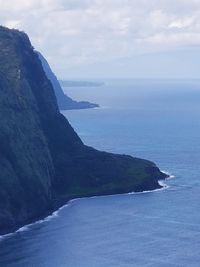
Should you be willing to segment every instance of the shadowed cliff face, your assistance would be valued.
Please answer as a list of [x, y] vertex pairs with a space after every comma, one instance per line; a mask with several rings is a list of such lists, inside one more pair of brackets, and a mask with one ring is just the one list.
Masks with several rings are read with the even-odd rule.
[[74, 197], [121, 193], [154, 189], [159, 187], [157, 180], [165, 177], [153, 163], [145, 160], [137, 159], [128, 156], [116, 155], [104, 152], [100, 152], [84, 145], [64, 116], [59, 113], [53, 88], [44, 71], [38, 56], [31, 45], [27, 35], [21, 32], [0, 27], [0, 144], [0, 232], [6, 232], [13, 228], [27, 223], [47, 214], [67, 200]]
[[81, 101], [79, 102], [74, 100], [68, 96], [64, 94], [60, 84], [55, 75], [52, 71], [48, 63], [44, 57], [38, 52], [39, 57], [41, 61], [42, 65], [47, 77], [51, 82], [55, 93], [58, 105], [60, 110], [82, 109], [85, 109], [99, 107], [99, 105], [85, 101]]

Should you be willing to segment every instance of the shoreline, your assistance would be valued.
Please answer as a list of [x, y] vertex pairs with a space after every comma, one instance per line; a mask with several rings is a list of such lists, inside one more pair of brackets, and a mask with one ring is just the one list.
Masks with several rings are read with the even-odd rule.
[[158, 188], [153, 190], [149, 190], [141, 192], [133, 192], [127, 193], [130, 195], [143, 194], [157, 192], [165, 190], [167, 190], [170, 186], [165, 183], [165, 181], [170, 180], [175, 178], [175, 176], [170, 173], [166, 171], [160, 171], [163, 173], [167, 175], [168, 177], [163, 180], [158, 180], [158, 182], [161, 187], [162, 188]]
[[162, 188], [157, 188], [152, 190], [148, 190], [139, 192], [132, 192], [121, 194], [102, 195], [98, 195], [81, 197], [75, 197], [68, 200], [65, 201], [67, 201], [66, 204], [65, 204], [61, 206], [51, 213], [44, 217], [41, 217], [41, 219], [33, 221], [34, 222], [28, 223], [20, 227], [14, 228], [13, 226], [13, 232], [11, 232], [0, 235], [0, 242], [9, 237], [13, 235], [15, 235], [21, 232], [27, 231], [30, 230], [30, 227], [35, 225], [47, 222], [57, 217], [60, 211], [67, 207], [71, 205], [71, 203], [81, 199], [88, 198], [93, 198], [118, 195], [137, 195], [156, 192], [166, 190], [170, 187], [168, 185], [164, 183], [165, 180], [169, 180], [175, 178], [175, 176], [166, 171], [160, 171], [168, 176], [163, 180], [158, 180], [158, 182], [161, 187]]

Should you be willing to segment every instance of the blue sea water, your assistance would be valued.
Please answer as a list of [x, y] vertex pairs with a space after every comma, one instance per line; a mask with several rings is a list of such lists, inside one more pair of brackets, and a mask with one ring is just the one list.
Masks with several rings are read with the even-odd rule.
[[63, 112], [72, 124], [85, 143], [102, 150], [129, 154], [154, 161], [160, 168], [173, 174], [175, 178], [167, 181], [168, 188], [164, 190], [139, 194], [129, 194], [79, 199], [71, 202], [51, 217], [42, 222], [23, 228], [16, 233], [0, 240], [0, 267], [136, 267], [200, 267], [200, 137], [200, 81], [196, 80], [169, 81], [161, 80], [109, 80], [103, 87], [85, 88], [65, 88], [69, 95], [80, 100], [84, 99], [99, 103], [102, 107], [98, 109]]

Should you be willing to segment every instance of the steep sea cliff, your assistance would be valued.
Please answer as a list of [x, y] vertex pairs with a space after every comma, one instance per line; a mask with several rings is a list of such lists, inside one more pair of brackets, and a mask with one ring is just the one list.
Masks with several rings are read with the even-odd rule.
[[65, 203], [66, 201], [75, 197], [124, 193], [135, 191], [151, 190], [160, 187], [158, 180], [163, 179], [167, 176], [161, 172], [153, 162], [124, 155], [118, 155], [99, 151], [85, 145], [83, 143], [64, 116], [60, 114], [52, 84], [45, 73], [38, 55], [35, 51], [25, 33], [0, 27], [0, 121], [0, 168], [1, 172], [0, 179], [0, 233], [4, 233], [46, 215]]
[[[42, 55], [42, 54], [38, 52], [39, 57], [41, 61], [42, 65], [47, 77], [51, 82], [54, 90], [58, 105], [59, 109], [62, 110], [84, 109], [100, 107], [98, 106], [100, 105], [93, 103], [91, 103], [87, 101], [76, 101], [71, 98], [64, 93], [58, 80], [56, 76], [51, 69], [47, 61]], [[77, 82], [71, 82], [71, 85]], [[67, 84], [70, 85], [70, 82]]]

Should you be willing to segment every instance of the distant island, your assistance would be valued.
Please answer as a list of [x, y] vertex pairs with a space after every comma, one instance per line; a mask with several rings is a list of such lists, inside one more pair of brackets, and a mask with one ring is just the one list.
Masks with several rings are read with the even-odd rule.
[[65, 117], [60, 113], [54, 91], [54, 85], [42, 66], [41, 58], [31, 44], [27, 35], [17, 30], [11, 30], [0, 26], [0, 145], [0, 234], [13, 231], [26, 224], [48, 215], [71, 199], [82, 197], [144, 191], [163, 187], [159, 183], [159, 179], [164, 179], [168, 176], [161, 172], [153, 162], [129, 156], [99, 151], [84, 144]]
[[61, 85], [61, 86], [66, 87], [99, 87], [104, 85], [104, 82], [90, 81], [67, 81], [59, 80], [59, 81]]
[[[60, 110], [65, 110], [82, 109], [86, 109], [99, 107], [99, 105], [95, 103], [91, 103], [87, 101], [78, 101], [74, 100], [68, 96], [64, 93], [58, 80], [56, 76], [53, 72], [47, 61], [40, 52], [37, 52], [41, 61], [43, 68], [46, 74], [46, 75], [51, 82], [56, 96], [58, 105]], [[70, 81], [69, 84], [77, 84], [77, 82]], [[91, 84], [90, 82], [86, 82], [86, 83]]]

